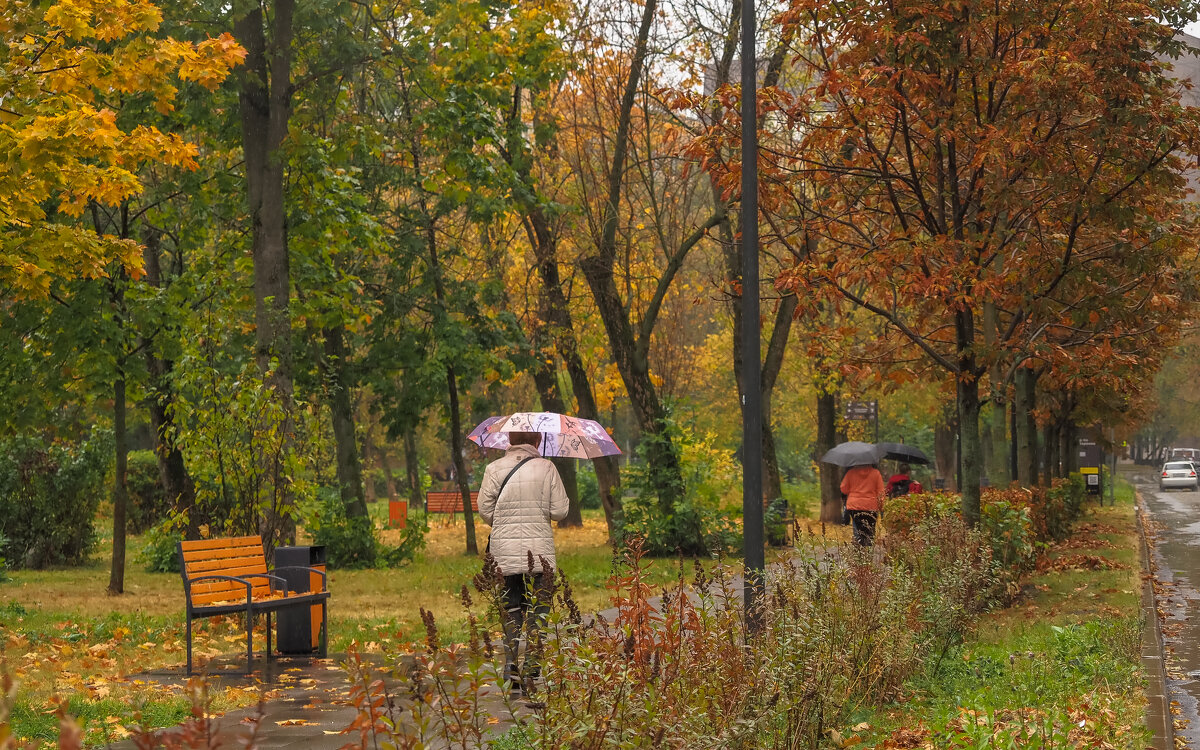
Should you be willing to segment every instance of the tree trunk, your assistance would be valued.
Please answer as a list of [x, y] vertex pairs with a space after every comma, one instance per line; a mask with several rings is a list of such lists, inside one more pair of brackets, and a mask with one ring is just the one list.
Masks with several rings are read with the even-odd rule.
[[994, 452], [992, 444], [993, 434], [991, 427], [991, 411], [981, 408], [980, 448], [981, 452], [981, 485], [986, 486], [991, 486], [992, 478], [991, 463]]
[[[538, 353], [539, 366], [535, 368], [533, 375], [539, 393], [542, 409], [551, 412], [566, 413], [565, 404], [560, 393], [557, 375], [552, 364], [554, 360], [552, 355], [546, 352]], [[580, 504], [575, 460], [567, 458], [554, 458], [553, 462], [558, 470], [569, 501], [568, 515], [558, 523], [559, 528], [583, 526]]]
[[126, 382], [123, 375], [119, 375], [114, 384], [114, 400], [113, 409], [114, 423], [115, 469], [113, 496], [113, 541], [110, 577], [107, 592], [111, 595], [123, 594], [124, 589], [124, 576], [126, 557], [126, 522], [128, 498], [127, 473], [128, 436], [126, 426]]
[[[685, 489], [678, 451], [669, 431], [668, 419], [650, 377], [647, 355], [635, 336], [627, 310], [620, 297], [614, 278], [614, 266], [616, 261], [618, 216], [626, 166], [633, 107], [642, 76], [648, 49], [648, 37], [658, 10], [657, 0], [648, 0], [644, 5], [618, 113], [606, 194], [602, 200], [602, 215], [594, 253], [581, 259], [580, 264], [603, 322], [612, 354], [621, 375], [640, 429], [648, 442], [646, 456], [652, 489], [664, 514], [673, 514], [677, 502], [683, 499]], [[681, 529], [673, 544], [686, 554], [704, 552], [705, 546], [698, 529]]]
[[[410, 506], [414, 508], [424, 508], [424, 501], [419, 463], [414, 430], [405, 431], [404, 440], [406, 479]], [[384, 468], [388, 491], [390, 499], [396, 499], [396, 492], [394, 480], [387, 461], [387, 454], [383, 451]]]
[[1024, 417], [1027, 422], [1026, 430], [1029, 437], [1029, 448], [1028, 459], [1030, 463], [1028, 474], [1031, 480], [1031, 486], [1040, 484], [1042, 480], [1040, 463], [1041, 453], [1038, 441], [1039, 435], [1036, 416], [1038, 373], [1030, 369], [1023, 384], [1025, 391], [1024, 402], [1025, 406]]
[[364, 496], [362, 471], [357, 447], [355, 422], [348, 375], [347, 357], [343, 325], [339, 324], [324, 329], [324, 344], [325, 356], [323, 360], [336, 453], [336, 473], [340, 496], [348, 518], [365, 518], [369, 515]]
[[981, 511], [980, 500], [981, 473], [980, 406], [978, 388], [978, 380], [973, 378], [967, 379], [959, 378], [958, 383], [958, 398], [960, 429], [961, 469], [962, 481], [962, 515], [968, 526], [973, 527], [979, 523]]
[[[1063, 422], [1062, 433], [1064, 463], [1063, 467], [1064, 477], [1079, 471], [1079, 453], [1078, 428], [1073, 419], [1068, 413]], [[1067, 406], [1071, 406], [1070, 400]]]
[[[557, 258], [557, 241], [540, 206], [532, 204], [526, 208], [534, 233], [533, 244], [536, 250], [539, 275], [542, 282], [542, 290], [558, 353], [563, 359], [577, 404], [579, 416], [601, 422], [590, 377], [580, 354], [567, 299], [563, 291]], [[594, 460], [601, 505], [604, 511], [610, 540], [615, 540], [623, 516], [619, 487], [619, 469], [616, 457], [602, 457]]]
[[[776, 311], [772, 334], [761, 368], [761, 402], [763, 497], [765, 505], [782, 496], [782, 481], [778, 467], [778, 458], [772, 422], [772, 394], [784, 359], [784, 355], [798, 301], [794, 294], [781, 299]], [[725, 281], [732, 328], [732, 365], [738, 389], [739, 404], [744, 400], [745, 385], [742, 381], [742, 363], [744, 358], [742, 289], [745, 282], [742, 278], [743, 259], [741, 246], [735, 239], [732, 220], [727, 212], [729, 207], [722, 197], [723, 190], [714, 178], [709, 177], [714, 211], [723, 216], [718, 225], [725, 269]], [[740, 26], [741, 0], [732, 0], [727, 21], [727, 30], [720, 57], [716, 62], [716, 88], [729, 84], [732, 65], [736, 52]], [[762, 86], [766, 89], [777, 85], [791, 34], [790, 27], [785, 32], [786, 37], [768, 60]], [[811, 254], [815, 240], [811, 237], [805, 237], [805, 252]], [[719, 120], [723, 104], [714, 105], [712, 116], [714, 122]], [[839, 508], [838, 518], [843, 517]]]
[[241, 69], [239, 98], [247, 193], [252, 226], [252, 250], [256, 307], [256, 353], [262, 373], [272, 373], [271, 378], [287, 398], [291, 397], [290, 278], [284, 199], [284, 183], [286, 160], [280, 150], [287, 133], [291, 107], [291, 53], [293, 0], [276, 0], [273, 15], [271, 41], [268, 49], [263, 7], [256, 5], [234, 23], [234, 35], [248, 53]]
[[[990, 484], [995, 487], [1007, 487], [1013, 479], [1010, 475], [1009, 446], [1006, 435], [1007, 419], [1007, 384], [1002, 363], [998, 361], [991, 367], [989, 380], [990, 392], [989, 396], [990, 416], [985, 443], [986, 471]], [[983, 306], [983, 331], [985, 343], [989, 350], [993, 350], [999, 335], [999, 326], [997, 310], [994, 302], [984, 301]], [[995, 260], [994, 273], [1003, 274], [1003, 256], [998, 254]]]
[[831, 464], [819, 462], [821, 457], [836, 444], [836, 394], [819, 391], [817, 399], [817, 433], [814, 460], [818, 462], [818, 466], [821, 495], [820, 519], [822, 523], [842, 524], [844, 520], [843, 507], [840, 490], [840, 470]]
[[1032, 487], [1038, 482], [1034, 468], [1036, 458], [1034, 448], [1036, 440], [1035, 426], [1032, 414], [1033, 405], [1030, 400], [1029, 382], [1032, 378], [1032, 370], [1027, 367], [1022, 367], [1017, 370], [1015, 387], [1016, 399], [1014, 406], [1016, 415], [1016, 430], [1018, 482], [1025, 487]]
[[772, 420], [772, 407], [773, 391], [783, 364], [786, 347], [798, 302], [794, 294], [781, 299], [776, 309], [775, 319], [761, 371], [763, 453], [762, 457], [764, 482], [763, 486], [764, 502], [769, 502], [782, 497], [782, 480], [779, 470]]
[[[527, 229], [537, 262], [545, 320], [550, 323], [551, 335], [565, 366], [578, 407], [578, 416], [601, 422], [590, 377], [580, 355], [572, 318], [558, 267], [558, 238], [550, 224], [531, 172], [531, 159], [527, 148], [525, 124], [519, 116], [520, 89], [513, 98], [519, 105], [513, 109], [509, 124], [510, 154], [517, 156], [511, 162], [518, 176], [522, 190], [518, 196], [528, 222]], [[619, 486], [619, 468], [616, 457], [602, 457], [594, 460], [600, 498], [605, 515], [610, 541], [615, 540], [623, 517]], [[573, 525], [574, 510], [563, 523]]]
[[454, 366], [447, 366], [447, 382], [449, 402], [452, 460], [456, 473], [457, 483], [463, 503], [463, 514], [466, 530], [466, 553], [470, 555], [478, 555], [473, 512], [470, 496], [471, 491], [463, 454], [464, 440], [455, 371]]
[[[147, 400], [147, 407], [155, 440], [155, 452], [162, 486], [174, 512], [188, 512], [189, 538], [196, 538], [200, 521], [192, 511], [195, 500], [195, 487], [186, 467], [183, 455], [175, 441], [175, 432], [170, 408], [173, 398], [173, 388], [171, 380], [172, 362], [157, 356], [150, 342], [143, 341], [150, 387], [150, 396]], [[166, 287], [166, 281], [162, 273], [160, 256], [161, 234], [151, 231], [144, 238], [144, 267], [147, 283], [159, 289]]]
[[947, 403], [943, 406], [943, 415], [942, 423], [935, 426], [934, 433], [934, 443], [935, 465], [938, 476], [942, 479], [946, 489], [955, 492], [959, 490], [958, 461], [957, 449], [958, 443], [958, 419], [957, 396], [954, 405]]
[[155, 436], [155, 450], [161, 483], [173, 510], [179, 512], [190, 512], [195, 502], [195, 490], [194, 483], [187, 469], [183, 455], [175, 441], [173, 419], [169, 408], [173, 395], [170, 377], [173, 364], [148, 352], [146, 356], [148, 372], [154, 390], [147, 404], [152, 429]]
[[[286, 159], [280, 149], [287, 134], [291, 108], [291, 53], [294, 0], [275, 0], [269, 47], [265, 27], [266, 19], [262, 5], [256, 4], [234, 22], [234, 37], [248, 52], [239, 74], [239, 103], [248, 206], [251, 222], [252, 253], [256, 307], [256, 357], [260, 371], [290, 416], [293, 406], [293, 396], [289, 258], [286, 229], [285, 190]], [[292, 493], [281, 464], [282, 454], [277, 454], [266, 474], [274, 478], [276, 501], [264, 522], [266, 548], [272, 549], [279, 540], [295, 538]], [[290, 418], [276, 428], [283, 432], [286, 452], [290, 451], [292, 423]]]
[[992, 458], [989, 467], [989, 478], [993, 486], [1006, 487], [1011, 483], [1012, 479], [1010, 475], [1009, 444], [1007, 436], [1007, 409], [1005, 400], [998, 400], [1000, 395], [998, 391], [993, 390], [990, 422]]
[[1043, 443], [1046, 460], [1045, 467], [1045, 480], [1047, 485], [1051, 484], [1053, 479], [1064, 475], [1061, 473], [1060, 426], [1056, 421], [1050, 420], [1044, 428]]
[[983, 372], [977, 368], [974, 350], [977, 338], [973, 314], [970, 309], [958, 310], [955, 315], [955, 342], [958, 359], [956, 376], [959, 431], [959, 454], [960, 488], [963, 518], [969, 527], [976, 527], [981, 515], [981, 460], [979, 379]]
[[[646, 458], [650, 475], [650, 483], [657, 498], [660, 512], [673, 515], [676, 503], [683, 497], [684, 485], [678, 450], [669, 432], [667, 413], [658, 397], [649, 372], [649, 364], [644, 352], [639, 352], [626, 310], [618, 294], [612, 267], [595, 256], [581, 260], [581, 266], [591, 289], [607, 333], [611, 351], [626, 388], [639, 428], [645, 437], [647, 448]], [[673, 540], [687, 553], [703, 551], [703, 541], [698, 534], [694, 538]]]
[[364, 499], [368, 505], [377, 502], [377, 493], [371, 470], [374, 446], [369, 425], [364, 434], [364, 440], [362, 454], [363, 482]]

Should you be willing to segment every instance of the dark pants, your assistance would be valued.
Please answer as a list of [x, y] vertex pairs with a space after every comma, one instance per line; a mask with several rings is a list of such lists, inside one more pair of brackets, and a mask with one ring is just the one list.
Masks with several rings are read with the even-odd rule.
[[539, 670], [541, 651], [541, 626], [549, 612], [552, 593], [552, 582], [550, 574], [540, 573], [511, 575], [504, 576], [503, 606], [505, 610], [503, 620], [506, 654], [506, 678], [517, 677], [520, 636], [527, 628], [528, 636], [523, 672], [535, 675]]
[[879, 514], [875, 511], [851, 510], [850, 513], [853, 530], [853, 540], [855, 544], [864, 547], [872, 547], [875, 534], [877, 519]]

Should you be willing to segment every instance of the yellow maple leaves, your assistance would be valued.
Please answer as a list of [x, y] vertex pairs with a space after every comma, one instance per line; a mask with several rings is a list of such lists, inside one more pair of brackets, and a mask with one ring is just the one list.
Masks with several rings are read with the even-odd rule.
[[117, 263], [135, 277], [140, 274], [140, 247], [128, 239], [100, 235], [76, 222], [91, 203], [116, 206], [141, 191], [140, 170], [149, 163], [190, 170], [195, 168], [196, 147], [176, 134], [162, 132], [151, 124], [122, 125], [117, 110], [133, 95], [149, 95], [160, 114], [172, 111], [180, 82], [194, 82], [212, 91], [244, 57], [244, 52], [228, 33], [195, 43], [155, 35], [163, 19], [160, 9], [145, 0], [58, 0], [46, 6], [24, 0], [0, 0], [0, 47], [7, 52], [0, 60], [0, 217], [0, 290], [15, 298], [45, 296], [56, 278], [92, 278], [104, 276]]

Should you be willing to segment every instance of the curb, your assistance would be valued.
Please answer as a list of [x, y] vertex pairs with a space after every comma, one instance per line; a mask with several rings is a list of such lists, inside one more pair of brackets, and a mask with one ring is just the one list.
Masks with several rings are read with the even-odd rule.
[[1153, 734], [1153, 747], [1157, 750], [1174, 750], [1175, 740], [1164, 662], [1164, 647], [1154, 587], [1155, 572], [1145, 528], [1145, 507], [1141, 493], [1135, 489], [1137, 525], [1140, 543], [1140, 556], [1142, 560], [1142, 606], [1144, 619], [1142, 638], [1142, 662], [1147, 672], [1148, 682], [1146, 694], [1147, 702], [1146, 721]]

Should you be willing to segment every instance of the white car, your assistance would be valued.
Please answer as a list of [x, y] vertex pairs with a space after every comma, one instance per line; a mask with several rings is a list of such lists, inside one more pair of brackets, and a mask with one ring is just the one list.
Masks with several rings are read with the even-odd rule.
[[1160, 490], [1165, 491], [1169, 489], [1185, 489], [1195, 491], [1200, 486], [1195, 465], [1190, 461], [1169, 461], [1163, 465], [1159, 481]]

